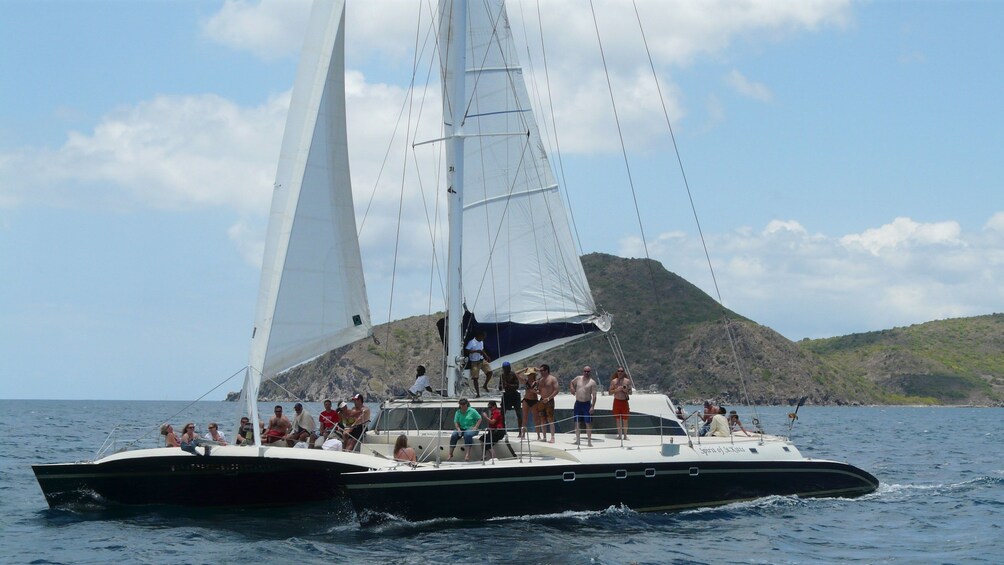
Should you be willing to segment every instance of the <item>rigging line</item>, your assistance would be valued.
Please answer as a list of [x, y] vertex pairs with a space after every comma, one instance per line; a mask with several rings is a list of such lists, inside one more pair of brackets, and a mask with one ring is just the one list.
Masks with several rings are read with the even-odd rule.
[[[667, 127], [669, 131], [682, 178], [698, 231], [702, 246], [712, 279], [719, 305], [725, 308], [710, 254], [696, 208], [685, 169], [665, 102], [643, 26], [637, 6], [636, 0], [632, 0], [633, 7], [638, 25], [659, 97]], [[748, 405], [752, 406], [746, 387], [744, 374], [740, 366], [736, 347], [727, 314], [723, 314], [727, 334], [733, 354], [736, 360], [736, 366], [741, 385]], [[754, 415], [758, 417], [755, 406], [753, 406]]]
[[[411, 153], [413, 158], [428, 230], [432, 257], [430, 265], [429, 302], [427, 309], [427, 314], [431, 314], [433, 289], [435, 281], [435, 274], [440, 273], [440, 289], [445, 303], [446, 290], [442, 280], [442, 274], [439, 268], [439, 257], [436, 245], [435, 227], [438, 220], [438, 204], [435, 208], [435, 217], [430, 220], [429, 208], [422, 178], [420, 162], [414, 146], [412, 144]], [[411, 138], [415, 140], [418, 136], [418, 129], [421, 122], [424, 106], [428, 96], [430, 80], [435, 57], [429, 56], [429, 63], [419, 108], [419, 112], [415, 120], [415, 128]], [[428, 44], [429, 35], [434, 36], [438, 51], [438, 33], [431, 33], [436, 28], [431, 24], [425, 40]], [[434, 20], [433, 15], [430, 4], [430, 19]], [[418, 28], [421, 28], [421, 14], [420, 12]], [[420, 53], [416, 60], [417, 68], [417, 60], [422, 58]], [[422, 55], [425, 51], [425, 45], [423, 45]], [[438, 174], [437, 181], [433, 186], [438, 186]], [[438, 158], [435, 162], [439, 163]], [[436, 201], [434, 196], [434, 205]]]
[[[357, 237], [362, 234], [363, 229], [376, 196], [381, 178], [387, 164], [399, 126], [412, 93], [409, 89], [403, 101], [390, 139], [382, 162], [365, 210], [357, 232]], [[430, 18], [430, 32], [427, 34], [425, 43], [423, 43], [422, 52], [424, 54], [428, 41], [428, 37], [434, 27], [434, 18]], [[413, 69], [412, 80], [413, 85], [417, 71], [417, 64]], [[416, 36], [418, 35], [421, 24], [419, 16], [419, 24], [416, 28]], [[421, 57], [416, 46], [416, 59]]]
[[563, 160], [555, 117], [555, 113], [551, 94], [551, 90], [544, 37], [542, 29], [542, 22], [540, 10], [540, 1], [536, 3], [538, 19], [538, 29], [540, 37], [542, 58], [546, 85], [547, 98], [550, 111], [550, 118], [552, 123], [551, 128], [554, 133], [555, 147], [555, 153], [557, 157], [560, 174], [565, 195], [565, 199], [568, 204], [568, 213], [571, 220], [578, 250], [581, 255], [583, 249], [580, 238], [570, 196], [570, 191], [567, 183], [567, 179], [563, 165]]
[[[632, 175], [622, 131], [604, 51], [593, 4], [593, 0], [589, 0], [595, 30], [604, 70], [606, 81], [611, 102], [624, 162], [627, 174], [643, 244], [647, 261], [646, 264], [655, 289], [655, 276], [645, 234]], [[659, 293], [654, 293], [657, 306], [661, 304]]]
[[[240, 369], [219, 383], [199, 397], [189, 403], [158, 425], [156, 429], [159, 431], [159, 426], [165, 424], [187, 410], [195, 404], [200, 401], [213, 392], [238, 375], [244, 372], [249, 367], [245, 366]], [[154, 431], [149, 429], [146, 433], [126, 444], [126, 449], [149, 436]]]
[[[400, 188], [393, 260], [388, 305], [388, 313], [387, 334], [385, 350], [388, 354], [384, 357], [385, 368], [389, 375], [390, 354], [390, 345], [392, 334], [392, 323], [394, 292], [396, 285], [396, 273], [400, 248], [401, 220], [403, 215], [404, 201], [409, 150], [409, 146], [405, 142], [402, 161], [401, 182]], [[415, 54], [413, 58], [413, 69], [410, 83], [408, 89], [408, 117], [407, 124], [411, 124], [413, 107], [415, 82], [417, 74], [418, 65], [420, 32], [416, 26], [415, 43]], [[419, 4], [419, 22], [422, 10], [421, 4]]]

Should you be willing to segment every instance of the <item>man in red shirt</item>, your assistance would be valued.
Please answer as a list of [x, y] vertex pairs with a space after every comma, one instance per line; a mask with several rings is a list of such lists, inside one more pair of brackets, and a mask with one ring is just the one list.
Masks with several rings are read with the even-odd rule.
[[320, 447], [328, 437], [330, 433], [340, 421], [340, 417], [337, 411], [333, 410], [331, 400], [327, 399], [323, 402], [324, 409], [319, 415], [319, 428], [318, 437], [315, 441], [312, 447], [320, 449]]
[[502, 440], [506, 434], [504, 427], [504, 418], [503, 414], [499, 408], [496, 401], [492, 400], [488, 402], [488, 408], [482, 415], [488, 423], [488, 429], [480, 439], [484, 444], [484, 448], [490, 450], [492, 460], [496, 457], [494, 445]]

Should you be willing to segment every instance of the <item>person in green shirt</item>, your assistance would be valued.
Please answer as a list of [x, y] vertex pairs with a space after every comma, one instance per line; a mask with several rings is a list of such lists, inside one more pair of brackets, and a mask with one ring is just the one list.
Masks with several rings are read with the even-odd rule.
[[467, 447], [464, 461], [469, 461], [470, 451], [474, 438], [481, 423], [481, 416], [478, 411], [471, 407], [467, 398], [460, 398], [458, 404], [459, 405], [454, 417], [454, 421], [455, 431], [451, 434], [450, 443], [449, 459], [453, 458], [455, 447], [462, 436]]

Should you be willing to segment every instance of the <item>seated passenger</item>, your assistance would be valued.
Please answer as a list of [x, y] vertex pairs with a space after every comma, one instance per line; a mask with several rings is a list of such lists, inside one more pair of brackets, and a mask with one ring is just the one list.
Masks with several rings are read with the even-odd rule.
[[302, 442], [304, 445], [299, 447], [307, 447], [314, 438], [316, 428], [316, 424], [312, 415], [299, 402], [294, 405], [295, 416], [292, 423], [292, 430], [284, 437], [289, 447], [293, 447]]
[[400, 434], [396, 441], [394, 449], [394, 460], [405, 462], [415, 465], [417, 461], [416, 455], [414, 449], [408, 447], [408, 442], [406, 434]]
[[254, 445], [254, 431], [252, 426], [248, 417], [242, 417], [236, 437], [235, 442], [236, 445]]
[[732, 410], [729, 414], [728, 420], [730, 431], [731, 433], [735, 433], [740, 430], [748, 437], [750, 437], [750, 433], [746, 430], [741, 422], [740, 423], [739, 417], [736, 411]]
[[711, 420], [709, 427], [709, 431], [707, 435], [717, 437], [731, 437], [728, 422], [725, 416], [727, 412], [725, 408], [721, 408], [719, 408], [719, 413], [714, 415]]
[[200, 437], [195, 430], [194, 423], [190, 422], [184, 426], [182, 435], [180, 439], [180, 448], [184, 451], [197, 455], [204, 455], [195, 451], [195, 448], [198, 444]]
[[710, 401], [704, 401], [704, 411], [701, 417], [704, 423], [700, 429], [699, 434], [701, 436], [707, 435], [710, 430], [710, 426], [713, 419], [719, 412], [719, 408], [711, 403]]
[[494, 447], [498, 442], [502, 441], [506, 434], [504, 427], [504, 418], [502, 413], [498, 407], [497, 402], [493, 400], [488, 402], [488, 409], [482, 414], [488, 423], [488, 430], [480, 437], [480, 441], [485, 444], [483, 448], [490, 451], [492, 459], [496, 458]]
[[269, 420], [268, 425], [262, 437], [262, 444], [270, 444], [281, 441], [288, 435], [292, 428], [292, 424], [287, 417], [283, 415], [283, 408], [278, 404], [274, 409], [274, 414]]
[[218, 425], [214, 422], [208, 423], [208, 435], [204, 439], [204, 441], [210, 441], [218, 445], [223, 446], [227, 445], [224, 434], [218, 430]]
[[370, 409], [364, 405], [362, 394], [358, 393], [351, 398], [354, 404], [353, 408], [347, 411], [353, 422], [352, 427], [345, 433], [345, 451], [356, 451], [362, 440], [362, 437], [370, 421]]
[[172, 426], [166, 423], [161, 425], [160, 430], [160, 434], [165, 437], [165, 447], [180, 447], [180, 441]]
[[469, 462], [470, 451], [470, 447], [481, 423], [481, 415], [472, 407], [471, 407], [467, 398], [461, 398], [458, 402], [458, 408], [455, 413], [454, 420], [455, 430], [452, 434], [450, 440], [450, 449], [448, 459], [452, 459], [455, 451], [455, 447], [461, 437], [463, 437], [465, 444], [468, 448], [464, 460]]
[[416, 375], [414, 383], [409, 389], [408, 392], [414, 401], [420, 401], [423, 391], [427, 391], [434, 394], [434, 390], [431, 388], [429, 378], [426, 374], [426, 369], [423, 365], [419, 365], [416, 369]]
[[324, 409], [319, 415], [318, 420], [319, 425], [315, 440], [311, 443], [311, 447], [319, 449], [328, 438], [331, 432], [340, 421], [340, 417], [337, 411], [332, 409], [332, 401], [326, 398], [323, 403]]

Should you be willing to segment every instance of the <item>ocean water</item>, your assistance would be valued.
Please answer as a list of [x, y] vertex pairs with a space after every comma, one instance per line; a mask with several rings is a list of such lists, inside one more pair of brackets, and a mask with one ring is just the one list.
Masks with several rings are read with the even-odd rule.
[[[193, 420], [201, 431], [213, 419], [230, 435], [237, 408], [233, 403], [213, 402], [57, 401], [0, 401], [0, 563], [196, 563], [273, 562], [438, 563], [455, 562], [510, 563], [1002, 563], [1004, 552], [1004, 428], [1004, 409], [905, 407], [803, 407], [791, 435], [806, 456], [848, 461], [873, 473], [882, 482], [878, 492], [856, 499], [802, 499], [775, 497], [721, 507], [670, 513], [639, 514], [625, 508], [537, 517], [503, 517], [488, 521], [438, 520], [420, 523], [395, 522], [360, 528], [347, 501], [288, 509], [257, 510], [193, 510], [173, 508], [80, 508], [50, 511], [32, 475], [30, 464], [91, 459], [114, 427], [120, 441], [148, 435], [138, 443], [152, 447], [159, 438], [154, 426], [165, 419], [179, 426]], [[785, 432], [787, 407], [760, 408], [761, 420], [772, 433]], [[520, 492], [500, 487], [497, 500], [470, 500], [471, 504], [493, 505]], [[320, 407], [308, 405], [316, 416]]]

